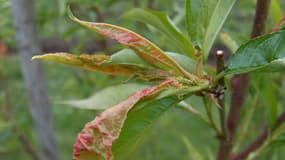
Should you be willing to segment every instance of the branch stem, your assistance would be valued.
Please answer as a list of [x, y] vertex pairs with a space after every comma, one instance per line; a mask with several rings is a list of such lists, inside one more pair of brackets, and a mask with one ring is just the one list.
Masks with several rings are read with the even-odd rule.
[[[229, 148], [221, 148], [221, 150], [229, 153], [224, 155], [224, 156], [228, 156], [232, 150], [233, 145], [237, 127], [240, 119], [240, 115], [243, 107], [246, 100], [248, 89], [250, 78], [248, 74], [241, 74], [239, 75], [235, 75], [231, 80], [230, 86], [231, 88], [231, 98], [230, 109], [227, 120], [227, 127], [229, 135], [229, 139], [227, 143], [227, 144], [229, 144], [224, 146]], [[265, 30], [268, 13], [270, 2], [270, 0], [257, 0], [255, 15], [254, 21], [250, 38], [254, 38], [263, 34], [264, 34]], [[218, 160], [226, 160], [230, 158], [228, 157], [222, 157], [222, 158]], [[261, 140], [267, 133], [267, 131], [264, 131], [264, 135], [261, 135]]]
[[[230, 150], [228, 149], [232, 148], [229, 146], [232, 144], [228, 143], [228, 135], [226, 125], [226, 121], [225, 102], [224, 91], [223, 91], [225, 87], [225, 82], [224, 77], [221, 77], [217, 82], [216, 91], [217, 92], [216, 94], [218, 103], [221, 108], [219, 111], [220, 120], [221, 132], [220, 136], [218, 137], [219, 139], [219, 148], [217, 158], [219, 160], [227, 160], [230, 155], [229, 156]], [[216, 56], [216, 68], [217, 74], [221, 73], [224, 69], [224, 55], [223, 51], [217, 51]]]
[[205, 107], [206, 113], [208, 117], [209, 121], [209, 126], [213, 128], [215, 131], [217, 136], [221, 135], [221, 132], [217, 126], [214, 120], [210, 104], [209, 105], [209, 100], [205, 97], [208, 95], [204, 95], [203, 98], [203, 102]]

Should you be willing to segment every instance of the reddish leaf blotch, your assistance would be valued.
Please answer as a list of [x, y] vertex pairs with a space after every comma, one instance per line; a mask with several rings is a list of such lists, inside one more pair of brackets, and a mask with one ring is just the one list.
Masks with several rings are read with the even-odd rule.
[[138, 92], [132, 94], [129, 98], [122, 102], [114, 106], [109, 108], [103, 112], [97, 117], [92, 121], [86, 124], [83, 130], [79, 133], [73, 150], [74, 160], [93, 160], [102, 159], [109, 160], [113, 159], [113, 156], [111, 148], [114, 142], [119, 136], [128, 112], [136, 103], [145, 98], [151, 96], [156, 95], [164, 89], [170, 87], [178, 87], [180, 86], [178, 82], [174, 80], [167, 80], [162, 83], [156, 86], [150, 87]]

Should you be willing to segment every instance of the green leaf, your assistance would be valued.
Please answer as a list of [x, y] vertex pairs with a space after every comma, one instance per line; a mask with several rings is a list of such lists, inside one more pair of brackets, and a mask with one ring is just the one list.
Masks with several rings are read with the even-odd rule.
[[[113, 64], [132, 65], [138, 66], [143, 68], [147, 68], [151, 69], [151, 66], [142, 59], [137, 55], [136, 54], [134, 50], [130, 49], [124, 49], [116, 53], [111, 56], [111, 63]], [[174, 60], [185, 70], [189, 72], [190, 73], [195, 73], [196, 66], [196, 62], [192, 59], [184, 55], [178, 54], [180, 53], [169, 52], [165, 52], [166, 55], [170, 57]]]
[[178, 64], [171, 58], [168, 56], [159, 48], [151, 42], [143, 37], [125, 28], [109, 24], [103, 23], [96, 23], [79, 20], [79, 19], [73, 16], [70, 10], [68, 10], [69, 11], [68, 13], [71, 19], [76, 22], [85, 27], [101, 35], [109, 38], [115, 40], [121, 44], [125, 45], [129, 47], [135, 51], [135, 53], [147, 62], [158, 68], [171, 72], [173, 72], [182, 76], [185, 76], [191, 79], [195, 79], [196, 77], [187, 72]]
[[195, 73], [196, 71], [197, 64], [196, 61], [195, 61], [192, 59], [184, 55], [178, 54], [180, 53], [169, 52], [165, 52], [167, 55], [173, 59], [181, 66], [187, 71], [190, 73]]
[[236, 52], [229, 60], [225, 69], [224, 74], [236, 74], [252, 72], [257, 71], [267, 72], [278, 71], [284, 71], [285, 67], [285, 31], [277, 32], [263, 36], [257, 38], [249, 41], [240, 47]]
[[133, 83], [129, 83], [127, 84], [122, 84], [114, 86], [108, 87], [102, 90], [97, 92], [92, 96], [86, 99], [76, 100], [69, 100], [61, 102], [59, 103], [62, 104], [71, 105], [71, 106], [82, 109], [87, 109], [102, 110], [114, 105], [124, 100], [130, 95], [135, 92], [147, 87], [147, 85]]
[[211, 19], [207, 28], [206, 34], [203, 43], [203, 47], [204, 57], [207, 58], [213, 45], [216, 38], [222, 27], [232, 8], [236, 1], [237, 0], [219, 0], [212, 15]]
[[152, 87], [146, 88], [131, 95], [130, 97], [116, 105], [107, 109], [92, 121], [86, 124], [82, 131], [78, 134], [76, 142], [73, 150], [74, 160], [87, 160], [102, 159], [109, 160], [113, 159], [112, 145], [119, 137], [123, 126], [127, 117], [128, 112], [140, 101], [147, 98], [147, 97], [151, 97], [155, 96], [163, 90], [177, 85], [177, 82], [172, 80], [167, 80], [158, 85]]
[[238, 45], [236, 41], [232, 39], [232, 37], [228, 34], [224, 32], [223, 31], [220, 35], [221, 39], [226, 46], [230, 49], [232, 53], [235, 53], [238, 48]]
[[276, 92], [274, 88], [274, 83], [272, 79], [265, 77], [262, 79], [264, 80], [262, 94], [260, 95], [264, 98], [262, 98], [265, 103], [267, 111], [267, 117], [269, 124], [270, 128], [273, 129], [276, 125], [276, 121], [278, 117], [278, 104], [276, 94], [275, 94]]
[[185, 145], [186, 148], [189, 154], [189, 159], [194, 160], [203, 160], [206, 158], [202, 155], [205, 155], [199, 152], [201, 151], [197, 150], [197, 149], [192, 143], [190, 139], [183, 135], [182, 136], [182, 140]]
[[154, 11], [147, 9], [136, 8], [129, 11], [123, 15], [123, 18], [127, 18], [128, 19], [137, 21], [151, 25], [167, 36], [168, 38], [171, 42], [178, 50], [178, 51], [195, 59], [196, 58], [194, 54], [194, 49], [191, 42], [182, 34], [169, 18], [166, 13], [162, 12]]
[[[111, 62], [112, 64], [131, 65], [142, 67], [142, 68], [153, 69], [152, 67], [137, 55], [136, 54], [134, 50], [130, 49], [124, 49], [116, 53], [111, 56]], [[192, 59], [184, 55], [178, 54], [180, 53], [169, 52], [165, 52], [165, 54], [174, 60], [185, 70], [189, 72], [190, 73], [195, 73], [196, 66], [196, 62]]]
[[[128, 65], [142, 67], [140, 68], [153, 69], [155, 68], [152, 66], [137, 55], [136, 54], [134, 50], [130, 49], [124, 49], [120, 51], [113, 54], [112, 53], [111, 60], [110, 60], [112, 64]], [[107, 63], [109, 63], [108, 61]]]
[[201, 49], [209, 22], [212, 15], [212, 13], [216, 5], [218, 0], [198, 0], [200, 1], [194, 0], [186, 0], [186, 26], [188, 34], [192, 41], [195, 46], [196, 47]]

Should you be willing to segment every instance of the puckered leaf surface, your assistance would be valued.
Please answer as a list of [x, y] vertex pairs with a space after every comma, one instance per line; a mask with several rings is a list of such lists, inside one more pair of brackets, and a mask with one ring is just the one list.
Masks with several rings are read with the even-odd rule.
[[147, 88], [141, 91], [135, 93], [129, 97], [129, 98], [114, 106], [109, 108], [103, 112], [97, 117], [92, 121], [86, 124], [83, 130], [79, 133], [75, 144], [74, 145], [74, 150], [73, 152], [74, 156], [74, 160], [87, 160], [102, 159], [109, 160], [113, 159], [112, 144], [117, 140], [119, 136], [125, 120], [129, 111], [135, 104], [144, 99], [148, 97], [156, 95], [163, 90], [172, 86], [178, 86], [177, 82], [172, 80], [166, 80], [160, 84], [152, 87]]
[[71, 11], [69, 9], [69, 15], [72, 20], [89, 29], [101, 35], [111, 39], [115, 40], [121, 44], [122, 44], [129, 47], [135, 51], [135, 53], [147, 62], [156, 67], [171, 72], [175, 72], [180, 75], [185, 76], [192, 79], [196, 77], [190, 73], [186, 72], [180, 65], [171, 58], [164, 53], [161, 49], [151, 42], [145, 38], [138, 34], [125, 28], [105, 23], [101, 23], [89, 22], [80, 20], [72, 15]]
[[[148, 80], [157, 79], [165, 79], [171, 75], [171, 74], [166, 71], [159, 69], [154, 68], [144, 63], [140, 63], [141, 59], [134, 59], [131, 61], [129, 56], [129, 61], [122, 61], [120, 62], [119, 58], [115, 53], [113, 56], [101, 55], [87, 55], [89, 54], [76, 55], [68, 53], [49, 53], [47, 54], [34, 56], [31, 60], [39, 59], [52, 61], [78, 67], [89, 70], [94, 71], [105, 73], [112, 75], [137, 76], [140, 78]], [[127, 55], [123, 56], [122, 54], [129, 52], [129, 50], [123, 50], [119, 52], [121, 55], [120, 59], [126, 57]]]

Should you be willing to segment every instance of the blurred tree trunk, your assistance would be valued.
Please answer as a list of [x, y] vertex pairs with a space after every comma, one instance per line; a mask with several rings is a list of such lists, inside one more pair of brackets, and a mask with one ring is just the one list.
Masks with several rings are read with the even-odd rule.
[[12, 0], [12, 6], [13, 20], [14, 26], [16, 30], [16, 39], [18, 52], [20, 56], [22, 68], [22, 72], [24, 77], [26, 88], [27, 93], [29, 97], [30, 105], [30, 110], [35, 126], [38, 136], [41, 153], [41, 160], [59, 160], [59, 150], [57, 145], [53, 128], [51, 114], [51, 110], [48, 98], [45, 79], [43, 73], [43, 69], [42, 65], [38, 62], [30, 62], [31, 57], [36, 54], [40, 52], [36, 35], [36, 28], [34, 11], [33, 4], [33, 0]]

